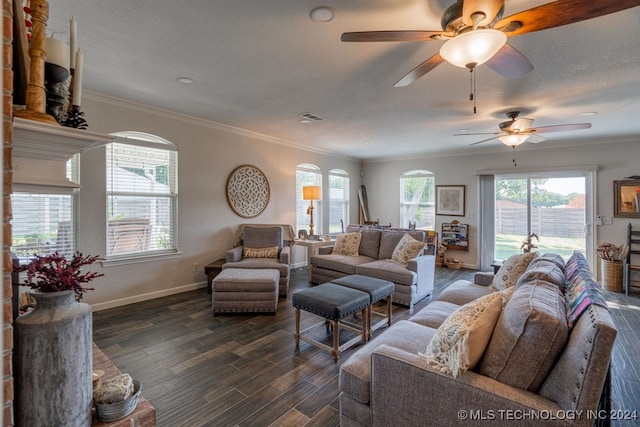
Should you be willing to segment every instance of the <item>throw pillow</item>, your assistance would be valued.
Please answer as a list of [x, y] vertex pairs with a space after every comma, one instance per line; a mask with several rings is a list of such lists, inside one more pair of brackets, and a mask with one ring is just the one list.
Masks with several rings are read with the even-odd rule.
[[256, 248], [244, 247], [243, 250], [243, 258], [278, 258], [279, 253], [279, 249], [278, 245], [273, 247], [260, 248]]
[[488, 343], [502, 309], [502, 294], [497, 292], [485, 296], [464, 305], [451, 314], [440, 326], [428, 345], [426, 351], [420, 355], [426, 357], [427, 363], [441, 372], [451, 374], [455, 379], [461, 372], [474, 368], [481, 358]]
[[597, 282], [596, 282], [583, 254], [576, 251], [568, 264], [568, 270], [572, 270], [568, 276], [568, 280], [565, 298], [566, 297], [567, 315], [569, 327], [572, 328], [589, 305], [594, 304], [608, 308], [606, 301]]
[[539, 254], [535, 252], [527, 252], [529, 253], [516, 254], [509, 257], [503, 264], [495, 275], [491, 285], [497, 290], [502, 291], [509, 287], [514, 286], [517, 280], [524, 272], [531, 261]]
[[553, 284], [539, 280], [535, 280], [521, 285], [516, 289], [502, 311], [479, 367], [479, 373], [509, 385], [535, 392], [541, 385], [565, 347], [568, 337], [568, 331], [564, 298], [558, 287]]
[[335, 244], [332, 251], [333, 254], [338, 254], [352, 256], [359, 256], [359, 247], [362, 235], [358, 232], [352, 232], [354, 233], [338, 234], [337, 236]]
[[426, 244], [417, 240], [408, 234], [405, 234], [398, 243], [393, 252], [391, 260], [404, 266], [404, 267], [408, 267], [409, 260], [410, 260], [418, 256], [423, 250]]

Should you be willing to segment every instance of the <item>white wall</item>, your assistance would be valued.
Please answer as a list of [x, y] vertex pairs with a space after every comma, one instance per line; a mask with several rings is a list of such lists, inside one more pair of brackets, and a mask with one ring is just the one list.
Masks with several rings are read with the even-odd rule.
[[[224, 256], [225, 251], [232, 247], [235, 229], [239, 223], [288, 223], [295, 227], [295, 167], [301, 163], [317, 164], [325, 173], [334, 168], [344, 169], [350, 176], [351, 194], [356, 195], [360, 183], [361, 161], [337, 157], [284, 145], [231, 129], [226, 130], [211, 123], [89, 95], [84, 97], [83, 109], [91, 131], [103, 133], [122, 131], [142, 131], [165, 138], [178, 146], [179, 170], [178, 246], [182, 256], [172, 259], [101, 268], [105, 276], [90, 283], [96, 289], [86, 294], [84, 299], [97, 310], [205, 286], [204, 265]], [[94, 149], [81, 154], [81, 182], [79, 238], [78, 247], [84, 254], [105, 254], [105, 226], [106, 204], [104, 157], [104, 149]], [[268, 178], [271, 191], [269, 204], [262, 214], [252, 219], [244, 219], [236, 215], [227, 204], [225, 190], [227, 177], [238, 165], [251, 164], [261, 169]], [[357, 222], [358, 206], [355, 197], [351, 207], [351, 219]], [[194, 262], [198, 264], [198, 271], [194, 273]]]
[[[479, 266], [478, 243], [478, 180], [475, 172], [481, 170], [547, 170], [555, 168], [577, 167], [597, 164], [599, 168], [596, 181], [596, 213], [613, 218], [613, 181], [640, 174], [640, 142], [612, 143], [593, 144], [560, 148], [553, 147], [553, 141], [548, 141], [543, 144], [522, 146], [517, 149], [517, 169], [512, 164], [512, 149], [498, 145], [494, 153], [482, 154], [472, 154], [464, 156], [421, 158], [372, 162], [364, 162], [363, 167], [363, 183], [367, 188], [371, 216], [379, 219], [381, 223], [399, 224], [399, 178], [402, 173], [416, 169], [425, 169], [435, 173], [436, 185], [466, 185], [466, 217], [436, 216], [436, 229], [440, 232], [442, 222], [449, 222], [456, 219], [471, 226], [470, 235], [470, 252], [455, 251], [455, 256], [463, 261], [466, 267], [475, 267]], [[621, 244], [626, 242], [626, 228], [630, 221], [640, 227], [640, 219], [614, 218], [612, 224], [597, 227], [595, 239], [597, 243], [606, 242]]]

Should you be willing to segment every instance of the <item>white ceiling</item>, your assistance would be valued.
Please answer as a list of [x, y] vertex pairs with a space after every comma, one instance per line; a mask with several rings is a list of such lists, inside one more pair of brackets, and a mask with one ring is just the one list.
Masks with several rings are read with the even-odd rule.
[[[535, 120], [534, 127], [591, 121], [592, 129], [544, 134], [547, 141], [520, 149], [607, 141], [640, 140], [640, 7], [571, 25], [509, 38], [508, 42], [524, 53], [535, 69], [520, 79], [506, 79], [485, 66], [477, 68], [477, 112], [474, 116], [469, 96], [469, 71], [444, 63], [406, 88], [394, 88], [392, 84], [437, 51], [443, 42], [341, 43], [342, 32], [380, 30], [440, 30], [440, 15], [454, 0], [232, 0], [50, 0], [48, 33], [67, 41], [71, 15], [77, 18], [79, 48], [84, 52], [84, 90], [204, 119], [264, 135], [295, 145], [360, 159], [401, 158], [419, 156], [511, 150], [496, 140], [470, 147], [483, 136], [451, 136], [463, 128], [473, 132], [496, 132], [507, 111], [519, 109]], [[316, 23], [308, 15], [316, 6], [329, 6], [337, 10], [337, 18], [328, 23]], [[506, 0], [504, 17], [548, 1]], [[325, 120], [301, 125], [298, 114], [309, 112]], [[175, 80], [182, 75], [195, 79], [192, 85], [182, 85]], [[580, 115], [587, 112], [598, 112], [590, 117]]]

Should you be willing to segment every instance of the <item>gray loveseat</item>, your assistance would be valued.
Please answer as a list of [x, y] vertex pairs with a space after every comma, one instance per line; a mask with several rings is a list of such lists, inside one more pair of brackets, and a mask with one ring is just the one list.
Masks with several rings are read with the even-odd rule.
[[[482, 358], [474, 368], [462, 372], [456, 377], [433, 367], [422, 353], [436, 333], [439, 325], [466, 302], [497, 291], [491, 286], [496, 279], [487, 273], [476, 274], [476, 283], [462, 280], [452, 283], [435, 302], [422, 309], [408, 320], [399, 321], [354, 353], [341, 367], [339, 379], [341, 426], [422, 426], [426, 425], [453, 426], [483, 423], [489, 425], [594, 425], [598, 404], [606, 379], [616, 331], [608, 310], [599, 303], [598, 289], [582, 257], [582, 268], [576, 274], [575, 265], [570, 259], [565, 270], [564, 262], [552, 265], [557, 256], [544, 256], [540, 261], [532, 262], [513, 287], [514, 291], [503, 307]], [[554, 327], [538, 324], [543, 315], [550, 315], [558, 323]], [[516, 340], [509, 343], [502, 335], [516, 334]], [[584, 310], [578, 319], [572, 317]], [[583, 307], [579, 301], [588, 301]], [[569, 286], [565, 295], [564, 284]], [[497, 277], [506, 272], [498, 271]]]
[[393, 295], [393, 301], [407, 306], [412, 310], [414, 304], [430, 294], [433, 290], [435, 273], [435, 256], [431, 247], [432, 254], [419, 256], [409, 261], [407, 268], [390, 260], [394, 250], [401, 239], [407, 233], [420, 242], [425, 242], [427, 232], [419, 230], [393, 230], [369, 228], [356, 228], [349, 226], [346, 232], [360, 232], [362, 235], [357, 256], [334, 254], [332, 246], [320, 247], [317, 255], [312, 256], [310, 260], [311, 276], [311, 282], [318, 284], [328, 282], [334, 279], [354, 274], [377, 278], [394, 282], [396, 286]]

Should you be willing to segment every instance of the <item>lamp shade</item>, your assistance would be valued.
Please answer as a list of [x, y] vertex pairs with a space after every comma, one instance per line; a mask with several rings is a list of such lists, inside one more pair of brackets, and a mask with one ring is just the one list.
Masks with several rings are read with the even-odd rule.
[[303, 200], [320, 200], [321, 198], [321, 187], [319, 186], [303, 186], [302, 189]]
[[511, 134], [507, 135], [504, 135], [499, 137], [498, 139], [504, 144], [508, 146], [513, 147], [517, 146], [521, 144], [527, 140], [529, 136], [528, 134]]
[[484, 63], [493, 57], [506, 43], [507, 37], [503, 32], [492, 29], [481, 29], [463, 33], [449, 40], [440, 48], [440, 56], [453, 65], [464, 68], [471, 68]]

